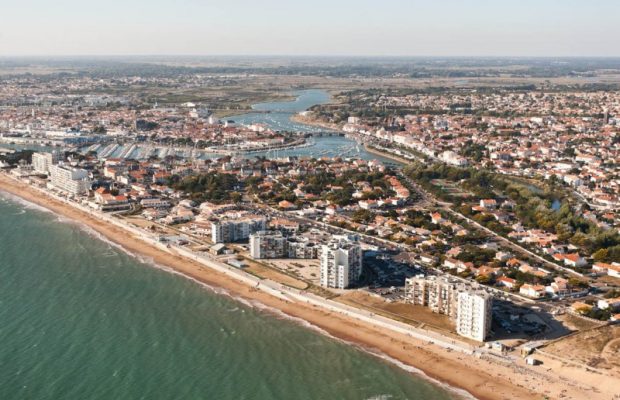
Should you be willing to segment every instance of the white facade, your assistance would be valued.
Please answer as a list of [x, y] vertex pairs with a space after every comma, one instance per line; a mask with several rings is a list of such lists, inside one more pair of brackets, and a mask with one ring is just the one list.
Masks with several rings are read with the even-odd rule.
[[457, 302], [458, 311], [457, 316], [456, 326], [458, 334], [475, 340], [483, 342], [490, 332], [492, 317], [492, 296], [484, 291], [478, 290], [463, 291], [458, 293]]
[[43, 152], [39, 153], [33, 153], [32, 158], [32, 165], [35, 172], [39, 173], [43, 173], [48, 174], [51, 166], [58, 163], [59, 157], [56, 152], [52, 153]]
[[362, 251], [359, 243], [355, 237], [335, 237], [327, 244], [322, 246], [321, 250], [320, 271], [320, 284], [324, 287], [344, 289], [357, 281], [361, 275], [362, 271]]
[[88, 177], [88, 173], [86, 170], [58, 165], [51, 165], [49, 168], [51, 183], [54, 187], [62, 191], [77, 195], [87, 193], [90, 189], [91, 183]]

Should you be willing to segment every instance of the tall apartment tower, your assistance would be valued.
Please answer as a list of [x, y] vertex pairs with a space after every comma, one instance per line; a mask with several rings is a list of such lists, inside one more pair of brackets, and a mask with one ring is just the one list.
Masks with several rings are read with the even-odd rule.
[[480, 290], [469, 290], [467, 291], [459, 292], [457, 296], [458, 309], [456, 325], [458, 334], [478, 341], [485, 341], [490, 332], [492, 317], [492, 297], [490, 294]]
[[322, 245], [321, 249], [320, 268], [320, 283], [323, 287], [343, 289], [347, 288], [358, 280], [362, 272], [362, 249], [356, 236], [335, 236], [328, 244]]
[[60, 155], [55, 151], [51, 153], [45, 152], [41, 152], [33, 153], [32, 158], [32, 164], [34, 171], [38, 173], [45, 174], [49, 173], [50, 167], [56, 164], [60, 161]]

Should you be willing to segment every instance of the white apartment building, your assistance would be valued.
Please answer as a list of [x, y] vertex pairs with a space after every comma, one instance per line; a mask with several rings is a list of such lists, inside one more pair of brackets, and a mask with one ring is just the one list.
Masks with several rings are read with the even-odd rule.
[[212, 222], [211, 226], [212, 238], [213, 243], [228, 243], [248, 239], [251, 233], [259, 231], [264, 231], [266, 228], [266, 221], [265, 217], [255, 216], [247, 216], [240, 219], [228, 219]]
[[323, 287], [343, 289], [347, 288], [358, 280], [362, 272], [362, 250], [356, 236], [335, 236], [328, 244], [322, 245], [321, 249], [320, 270], [320, 283]]
[[68, 193], [76, 195], [87, 193], [90, 189], [91, 183], [88, 176], [88, 172], [86, 170], [59, 165], [50, 165], [49, 169], [51, 181], [51, 185], [55, 188]]
[[458, 293], [457, 298], [458, 307], [456, 325], [457, 333], [462, 336], [482, 342], [486, 339], [490, 332], [492, 317], [492, 296], [488, 293], [481, 290], [466, 290]]
[[45, 174], [49, 173], [49, 169], [51, 165], [57, 164], [60, 159], [59, 153], [55, 152], [50, 153], [46, 152], [38, 152], [32, 154], [32, 165], [35, 172]]
[[251, 257], [255, 259], [265, 259], [284, 258], [286, 254], [286, 237], [285, 239], [280, 231], [260, 231], [249, 235], [250, 253]]

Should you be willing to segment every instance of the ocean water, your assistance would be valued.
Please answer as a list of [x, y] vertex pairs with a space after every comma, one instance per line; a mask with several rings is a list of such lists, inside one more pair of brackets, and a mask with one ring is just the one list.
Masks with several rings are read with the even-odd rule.
[[63, 220], [52, 214], [0, 194], [0, 399], [58, 400], [128, 399], [437, 399], [456, 398], [456, 394], [419, 376], [414, 375], [388, 362], [255, 305], [245, 303], [131, 256], [118, 247], [95, 237], [79, 226]]

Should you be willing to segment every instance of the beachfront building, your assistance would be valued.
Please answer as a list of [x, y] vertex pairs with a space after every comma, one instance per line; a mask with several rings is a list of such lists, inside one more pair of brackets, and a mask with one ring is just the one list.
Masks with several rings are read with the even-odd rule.
[[457, 296], [458, 285], [456, 281], [448, 277], [419, 275], [405, 280], [405, 300], [410, 303], [423, 306], [430, 308], [433, 312], [446, 315], [455, 318], [457, 310]]
[[252, 233], [249, 238], [250, 252], [251, 257], [255, 259], [263, 259], [284, 258], [286, 255], [286, 237], [285, 239], [280, 231], [259, 231], [258, 232]]
[[483, 342], [490, 333], [492, 317], [492, 296], [487, 292], [480, 290], [466, 290], [458, 293], [457, 298], [458, 308], [456, 325], [457, 333], [462, 336], [475, 340]]
[[90, 190], [91, 184], [87, 171], [82, 169], [74, 168], [62, 165], [51, 165], [49, 168], [51, 183], [52, 186], [57, 189], [74, 195], [86, 194]]
[[330, 242], [321, 246], [320, 273], [320, 283], [323, 287], [343, 289], [347, 288], [358, 280], [362, 272], [362, 249], [356, 236], [335, 236]]
[[454, 278], [441, 276], [429, 276], [419, 275], [405, 280], [405, 302], [429, 307], [433, 312], [446, 315], [456, 322], [456, 330], [459, 335], [483, 342], [490, 332], [492, 317], [492, 296], [477, 285], [473, 285], [456, 281]]
[[60, 160], [60, 155], [56, 152], [37, 152], [32, 154], [32, 165], [35, 172], [43, 174], [48, 174], [51, 166], [57, 164]]
[[315, 259], [319, 258], [319, 253], [320, 247], [314, 242], [303, 237], [288, 237], [286, 245], [287, 258], [296, 259]]
[[266, 217], [249, 215], [236, 219], [222, 219], [211, 223], [212, 241], [215, 243], [228, 243], [248, 239], [251, 234], [260, 231], [264, 231], [266, 228]]
[[320, 247], [314, 241], [302, 236], [283, 236], [282, 232], [278, 231], [260, 231], [250, 235], [249, 241], [250, 247], [250, 254], [252, 258], [259, 259], [281, 258], [296, 259], [318, 259]]

